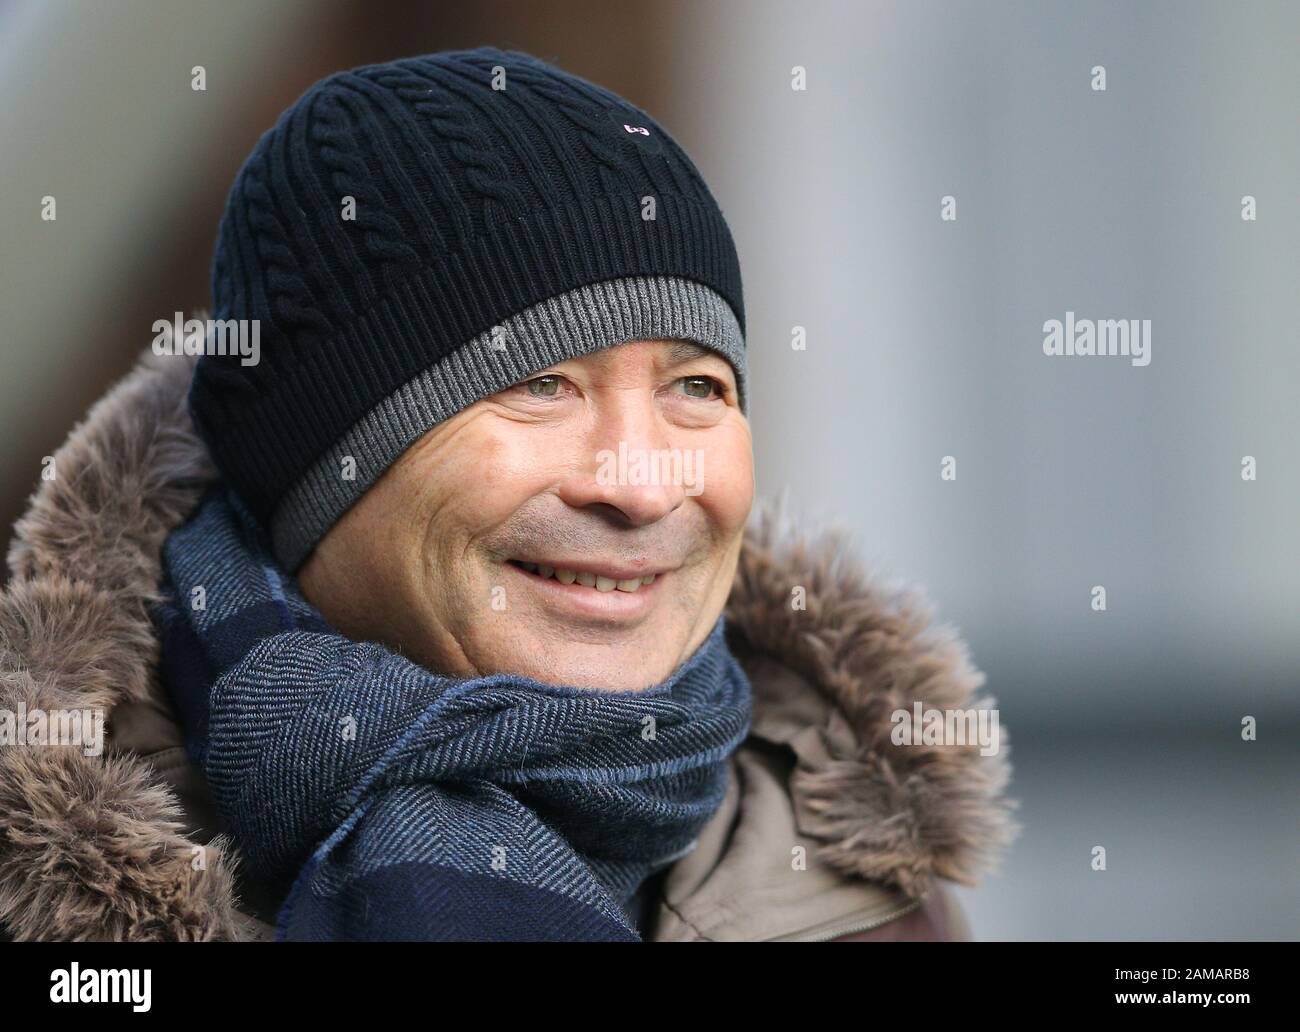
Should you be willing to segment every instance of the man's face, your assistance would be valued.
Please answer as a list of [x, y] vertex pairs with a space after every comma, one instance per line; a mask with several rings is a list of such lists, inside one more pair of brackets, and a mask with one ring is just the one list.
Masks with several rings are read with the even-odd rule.
[[724, 358], [688, 342], [635, 341], [561, 363], [478, 403], [432, 429], [402, 455], [324, 537], [298, 575], [303, 592], [336, 628], [353, 639], [378, 641], [431, 669], [456, 677], [511, 672], [550, 683], [584, 687], [641, 688], [662, 681], [706, 639], [727, 600], [754, 491], [750, 427], [739, 409], [734, 371]]

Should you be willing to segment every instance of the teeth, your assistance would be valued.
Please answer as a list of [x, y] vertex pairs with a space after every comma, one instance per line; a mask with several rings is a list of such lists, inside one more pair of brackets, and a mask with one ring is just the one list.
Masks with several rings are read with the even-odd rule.
[[518, 566], [543, 578], [553, 577], [562, 584], [568, 585], [577, 584], [603, 592], [617, 590], [630, 593], [637, 591], [640, 587], [652, 584], [656, 578], [655, 574], [621, 580], [616, 580], [610, 577], [521, 561]]

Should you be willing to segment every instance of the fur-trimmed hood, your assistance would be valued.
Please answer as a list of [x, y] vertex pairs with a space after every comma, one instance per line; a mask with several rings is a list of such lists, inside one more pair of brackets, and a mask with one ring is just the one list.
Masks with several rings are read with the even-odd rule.
[[[101, 710], [107, 715], [104, 754], [88, 755], [78, 746], [0, 744], [0, 929], [15, 939], [236, 939], [248, 937], [247, 918], [237, 906], [237, 851], [211, 827], [199, 829], [191, 801], [202, 795], [156, 672], [159, 646], [148, 608], [158, 598], [163, 540], [190, 514], [215, 472], [185, 410], [193, 359], [148, 355], [97, 404], [54, 456], [51, 479], [43, 480], [20, 521], [8, 557], [11, 577], [0, 598], [0, 711]], [[953, 632], [933, 624], [926, 603], [910, 592], [879, 585], [855, 565], [843, 538], [803, 539], [768, 511], [749, 526], [727, 612], [731, 643], [755, 685], [755, 739], [786, 751], [790, 769], [780, 779], [800, 840], [811, 844], [815, 863], [842, 879], [880, 887], [901, 898], [924, 896], [935, 877], [972, 885], [1016, 832], [1004, 791], [1010, 772], [1004, 733], [1001, 751], [984, 757], [977, 745], [893, 745], [896, 710], [992, 707], [992, 700], [976, 697], [984, 681]], [[706, 881], [692, 871], [690, 892]]]

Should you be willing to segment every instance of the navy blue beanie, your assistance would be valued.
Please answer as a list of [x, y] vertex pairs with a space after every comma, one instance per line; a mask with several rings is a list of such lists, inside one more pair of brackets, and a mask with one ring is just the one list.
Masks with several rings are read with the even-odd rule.
[[269, 532], [278, 560], [293, 572], [349, 506], [426, 430], [473, 403], [557, 362], [635, 339], [688, 339], [723, 354], [734, 366], [745, 405], [744, 309], [738, 256], [723, 214], [689, 157], [653, 118], [620, 96], [524, 53], [484, 47], [362, 67], [330, 76], [309, 88], [260, 139], [239, 172], [225, 206], [212, 268], [213, 319], [258, 321], [259, 361], [207, 354], [198, 363], [189, 399], [191, 415], [225, 481]]

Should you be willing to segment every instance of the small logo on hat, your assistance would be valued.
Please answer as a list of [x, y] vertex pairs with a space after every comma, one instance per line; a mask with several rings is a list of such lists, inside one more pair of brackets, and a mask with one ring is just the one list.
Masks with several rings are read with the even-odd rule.
[[[670, 138], [663, 132], [658, 130], [652, 131], [652, 123], [644, 113], [627, 107], [616, 106], [606, 109], [605, 116], [608, 121], [610, 132], [618, 132], [622, 138], [629, 141], [628, 145], [649, 153], [660, 153]], [[641, 117], [648, 119], [642, 123]]]

